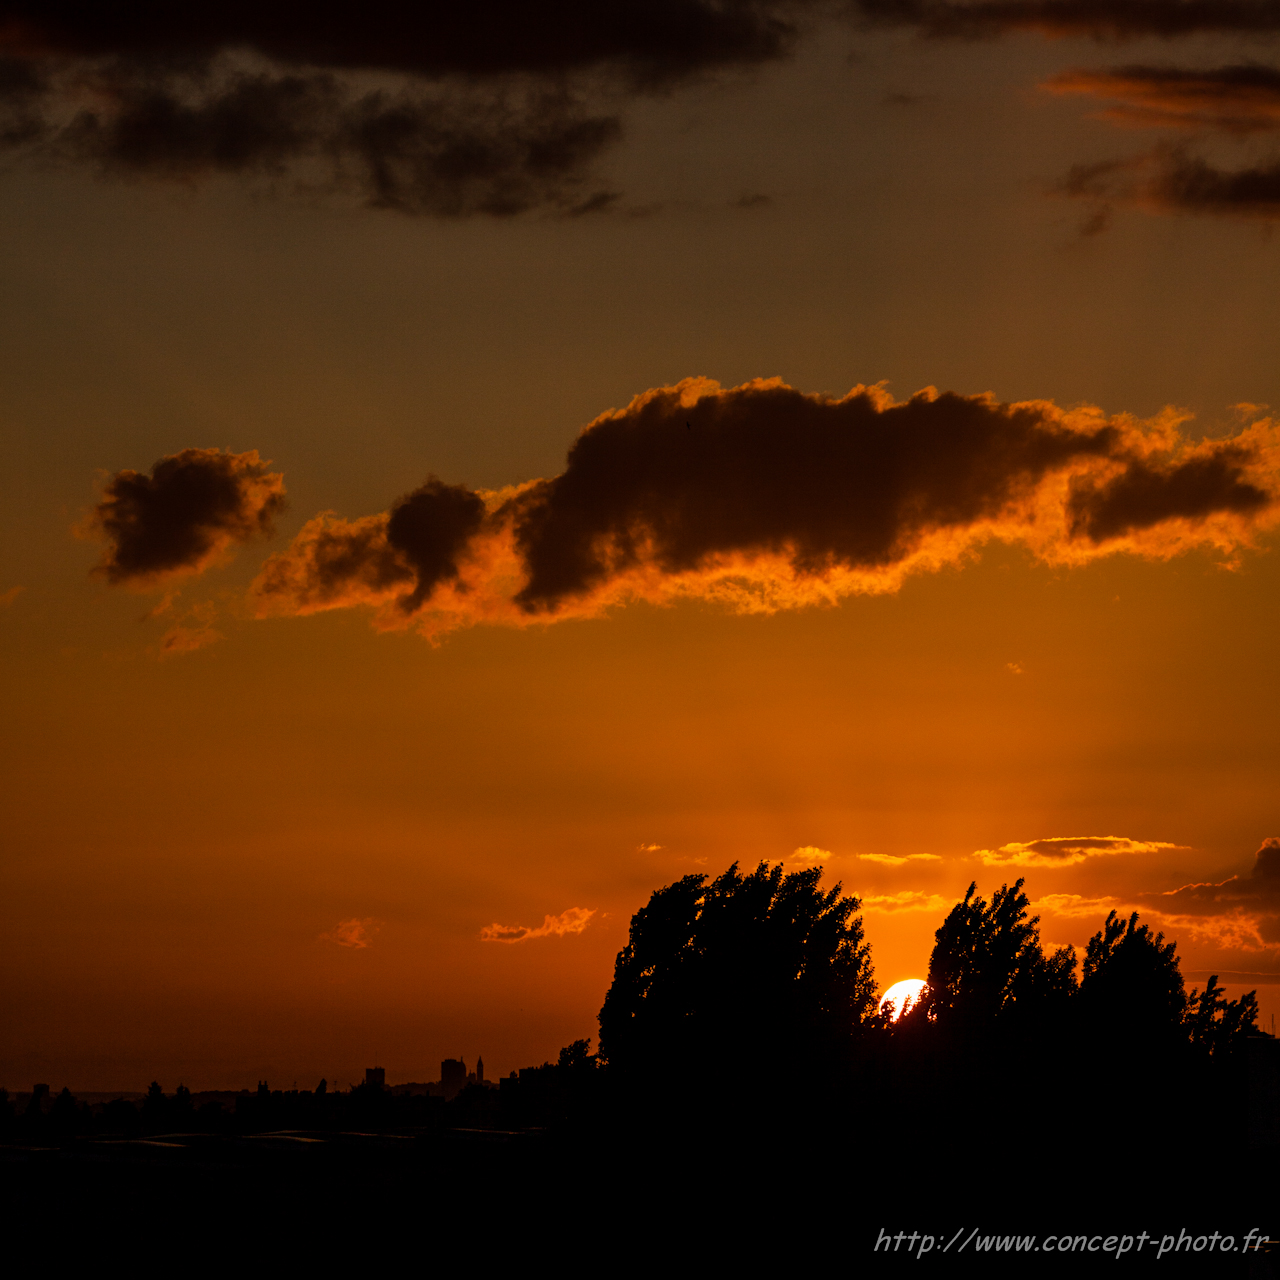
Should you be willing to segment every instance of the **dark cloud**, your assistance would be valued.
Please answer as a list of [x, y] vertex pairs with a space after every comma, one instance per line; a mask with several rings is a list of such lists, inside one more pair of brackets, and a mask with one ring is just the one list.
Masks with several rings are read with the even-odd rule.
[[164, 577], [200, 572], [233, 544], [272, 533], [274, 519], [285, 506], [283, 476], [269, 472], [256, 451], [234, 454], [214, 449], [188, 449], [157, 462], [149, 475], [131, 470], [118, 472], [107, 481], [104, 495], [91, 514], [86, 528], [109, 544], [97, 570], [113, 584], [147, 585]]
[[[1171, 128], [1202, 133], [1253, 134], [1272, 132], [1280, 128], [1280, 69], [1249, 63], [1204, 69], [1136, 65], [1095, 71], [1073, 70], [1051, 78], [1041, 86], [1050, 92], [1088, 94], [1110, 101], [1101, 117], [1119, 125]], [[1156, 211], [1274, 218], [1280, 215], [1280, 163], [1271, 158], [1228, 169], [1189, 153], [1185, 147], [1161, 146], [1145, 154], [1073, 167], [1058, 188], [1061, 193], [1093, 201], [1094, 210], [1084, 229], [1090, 233], [1104, 229], [1114, 205], [1133, 205]]]
[[421, 608], [440, 582], [458, 577], [458, 561], [472, 537], [478, 532], [485, 514], [485, 504], [480, 497], [463, 486], [449, 486], [432, 477], [420, 488], [399, 501], [391, 510], [387, 527], [387, 543], [399, 552], [412, 568], [415, 576], [414, 588], [401, 603], [407, 613]]
[[309, 523], [294, 543], [289, 554], [269, 560], [255, 588], [261, 601], [288, 600], [291, 611], [310, 612], [356, 603], [394, 599], [396, 609], [408, 615], [421, 608], [440, 584], [456, 580], [469, 541], [479, 532], [485, 515], [484, 499], [464, 486], [449, 486], [432, 477], [425, 484], [398, 501], [388, 514], [348, 523], [325, 515]]
[[1150, 153], [1121, 159], [1074, 166], [1057, 189], [1060, 194], [1089, 201], [1095, 206], [1090, 218], [1091, 229], [1102, 230], [1107, 225], [1112, 208], [1129, 205], [1154, 212], [1243, 217], [1271, 220], [1280, 217], [1280, 162], [1267, 162], [1235, 169], [1222, 168], [1180, 149], [1160, 148]]
[[[1002, 404], [989, 397], [924, 392], [900, 404], [878, 388], [858, 387], [842, 398], [805, 394], [772, 379], [727, 390], [698, 379], [644, 393], [623, 410], [606, 412], [579, 435], [561, 475], [504, 491], [475, 493], [433, 481], [386, 514], [348, 521], [327, 513], [309, 522], [288, 550], [267, 562], [255, 588], [260, 613], [299, 614], [354, 605], [373, 606], [383, 627], [417, 626], [430, 635], [479, 621], [514, 625], [596, 614], [629, 598], [663, 602], [685, 596], [719, 601], [739, 610], [764, 611], [837, 600], [852, 593], [896, 590], [907, 574], [957, 562], [989, 538], [1021, 543], [1049, 564], [1082, 563], [1117, 551], [1162, 558], [1205, 544], [1232, 554], [1276, 518], [1280, 481], [1280, 432], [1265, 418], [1226, 441], [1190, 445], [1168, 414], [1148, 424], [1040, 402]], [[1139, 848], [1120, 837], [1088, 837], [1006, 848], [991, 857], [1059, 860]]]
[[108, 6], [91, 0], [4, 0], [0, 5], [0, 29], [7, 32], [7, 43], [28, 53], [89, 59], [122, 58], [140, 63], [208, 61], [227, 49], [249, 49], [282, 64], [349, 69], [377, 69], [433, 78], [455, 75], [496, 76], [518, 73], [554, 75], [602, 66], [615, 66], [640, 83], [664, 82], [717, 67], [763, 62], [785, 55], [797, 34], [796, 17], [817, 6], [810, 0], [498, 0], [477, 0], [465, 5], [436, 0], [323, 0], [302, 10], [286, 0], [230, 0], [174, 4], [166, 0], [117, 0]]
[[1069, 530], [1073, 537], [1086, 537], [1096, 544], [1179, 517], [1194, 521], [1223, 510], [1247, 515], [1262, 511], [1273, 501], [1273, 495], [1244, 479], [1246, 467], [1257, 459], [1254, 450], [1235, 444], [1208, 445], [1202, 453], [1176, 465], [1159, 465], [1136, 459], [1116, 475], [1101, 481], [1085, 477], [1074, 479], [1067, 508]]
[[541, 205], [571, 210], [583, 202], [581, 187], [594, 160], [621, 134], [617, 116], [590, 112], [579, 97], [563, 88], [534, 84], [431, 85], [416, 83], [371, 88], [328, 72], [295, 73], [222, 67], [216, 73], [143, 75], [117, 68], [50, 80], [0, 95], [9, 106], [0, 121], [0, 147], [49, 158], [87, 162], [109, 175], [190, 181], [215, 173], [289, 179], [295, 187], [313, 191], [350, 191], [372, 207], [445, 216], [516, 214]]
[[587, 189], [594, 162], [622, 133], [616, 95], [663, 90], [691, 77], [782, 58], [795, 42], [798, 18], [821, 7], [819, 0], [541, 0], [483, 0], [467, 5], [380, 0], [361, 5], [331, 1], [305, 10], [281, 2], [177, 5], [148, 0], [100, 5], [81, 0], [0, 2], [0, 147], [25, 156], [91, 163], [103, 174], [191, 181], [213, 174], [272, 178], [309, 193], [352, 192], [372, 207], [443, 216], [510, 215], [541, 207], [573, 215], [610, 208], [618, 194]]
[[1096, 38], [1180, 37], [1206, 33], [1264, 33], [1280, 31], [1280, 4], [1275, 0], [855, 0], [857, 10], [872, 23], [914, 27], [931, 36], [970, 38], [992, 37], [1015, 31], [1032, 31], [1051, 36], [1090, 36]]
[[1050, 93], [1094, 96], [1112, 103], [1100, 115], [1114, 124], [1137, 127], [1172, 127], [1243, 134], [1280, 128], [1280, 69], [1259, 64], [1247, 63], [1206, 69], [1164, 66], [1134, 65], [1096, 70], [1074, 69], [1055, 75], [1040, 86]]
[[1232, 170], [1218, 168], [1199, 158], [1173, 154], [1164, 160], [1144, 193], [1149, 202], [1165, 210], [1210, 214], [1229, 214], [1270, 218], [1280, 217], [1280, 162], [1272, 163]]
[[1272, 837], [1263, 841], [1255, 856], [1255, 864], [1248, 877], [1233, 876], [1220, 883], [1195, 883], [1164, 893], [1139, 895], [1140, 900], [1165, 919], [1178, 922], [1225, 945], [1249, 949], [1280, 948], [1280, 838]]
[[651, 393], [625, 412], [600, 418], [572, 447], [564, 473], [516, 501], [515, 536], [530, 576], [517, 601], [530, 611], [554, 608], [563, 597], [585, 594], [603, 581], [647, 562], [667, 575], [695, 571], [717, 557], [781, 555], [801, 574], [816, 574], [836, 564], [875, 570], [906, 559], [929, 533], [997, 517], [1042, 475], [1076, 458], [1106, 455], [1116, 444], [1116, 428], [1102, 425], [1091, 431], [1073, 431], [1034, 407], [1012, 407], [958, 395], [922, 396], [890, 407], [866, 390], [836, 401], [775, 384], [751, 384], [686, 404], [678, 387]]

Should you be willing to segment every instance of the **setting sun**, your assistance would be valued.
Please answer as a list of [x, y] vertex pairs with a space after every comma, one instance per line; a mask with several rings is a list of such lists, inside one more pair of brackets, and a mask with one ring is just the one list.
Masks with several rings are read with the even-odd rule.
[[884, 993], [879, 1003], [879, 1010], [883, 1011], [887, 1005], [892, 1005], [892, 1020], [897, 1021], [918, 999], [926, 984], [924, 980], [912, 978], [902, 980], [894, 984]]

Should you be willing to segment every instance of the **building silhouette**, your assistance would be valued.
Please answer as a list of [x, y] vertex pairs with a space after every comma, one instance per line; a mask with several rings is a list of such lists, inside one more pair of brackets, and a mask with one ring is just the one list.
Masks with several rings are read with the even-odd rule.
[[465, 1061], [461, 1059], [446, 1059], [441, 1062], [441, 1073], [440, 1080], [441, 1092], [446, 1099], [451, 1099], [466, 1086], [468, 1073]]
[[385, 1069], [382, 1067], [371, 1067], [365, 1069], [365, 1085], [381, 1089], [385, 1087]]

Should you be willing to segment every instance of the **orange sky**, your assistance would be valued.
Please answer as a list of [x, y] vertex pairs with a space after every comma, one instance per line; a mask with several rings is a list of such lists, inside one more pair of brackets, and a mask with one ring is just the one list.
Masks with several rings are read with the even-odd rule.
[[[595, 214], [534, 207], [517, 217], [409, 215], [226, 175], [175, 184], [136, 174], [117, 182], [77, 163], [14, 164], [0, 176], [1, 384], [7, 459], [0, 583], [4, 723], [1, 1085], [89, 1089], [348, 1082], [377, 1057], [393, 1080], [436, 1079], [441, 1057], [482, 1053], [492, 1075], [545, 1059], [594, 1025], [630, 915], [664, 882], [731, 863], [808, 857], [860, 896], [881, 985], [925, 972], [934, 928], [973, 878], [983, 893], [1024, 874], [1048, 944], [1084, 943], [1110, 909], [1139, 910], [1178, 942], [1185, 972], [1257, 973], [1265, 1024], [1280, 1007], [1280, 898], [1253, 873], [1258, 847], [1279, 833], [1276, 644], [1280, 595], [1271, 505], [1221, 507], [1244, 484], [1273, 494], [1279, 252], [1266, 211], [1170, 210], [1157, 199], [1169, 174], [1063, 195], [1071, 166], [1149, 152], [1153, 139], [1092, 117], [1099, 103], [1037, 87], [1063, 71], [1155, 62], [1211, 68], [1276, 58], [1268, 36], [1204, 35], [1110, 48], [1082, 38], [923, 42], [909, 31], [815, 27], [790, 58], [627, 99], [621, 140], [597, 162], [619, 201]], [[851, 387], [885, 382], [899, 402], [926, 386], [1005, 404], [1049, 400], [1075, 423], [1117, 423], [1124, 450], [1047, 477], [1018, 515], [956, 526], [902, 577], [828, 565], [831, 602], [746, 614], [708, 596], [707, 581], [776, 581], [780, 562], [752, 550], [678, 595], [657, 550], [551, 620], [519, 614], [519, 545], [501, 533], [512, 580], [432, 641], [361, 604], [303, 616], [261, 616], [253, 581], [323, 511], [344, 522], [382, 516], [431, 475], [487, 493], [560, 475], [583, 427], [644, 393], [697, 376], [731, 387], [776, 376], [831, 415]], [[257, 451], [289, 495], [272, 537], [229, 535], [167, 577], [93, 575], [107, 548], [86, 519], [118, 475], [190, 449]], [[1148, 447], [1160, 477], [1252, 427], [1252, 459], [1203, 516], [1158, 521], [1115, 541], [1042, 534], [1074, 484], [1108, 485]], [[1256, 132], [1194, 142], [1218, 164], [1245, 164], [1267, 141]], [[1062, 846], [1011, 847], [1067, 837], [1117, 838], [1062, 858]], [[689, 482], [695, 511], [719, 495]], [[765, 431], [794, 431], [792, 408]]]

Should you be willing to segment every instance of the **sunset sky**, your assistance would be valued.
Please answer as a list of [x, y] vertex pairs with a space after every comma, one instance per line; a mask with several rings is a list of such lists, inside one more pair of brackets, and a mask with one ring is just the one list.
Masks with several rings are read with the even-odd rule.
[[542, 1061], [595, 1026], [631, 914], [663, 883], [764, 860], [812, 866], [860, 897], [880, 986], [925, 974], [934, 931], [973, 879], [983, 896], [1023, 875], [1047, 945], [1084, 944], [1113, 908], [1176, 938], [1189, 987], [1217, 972], [1233, 997], [1256, 985], [1266, 1030], [1280, 1007], [1280, 415], [1280, 5], [1273, 0], [672, 0], [667, 4], [326, 5], [305, 34], [283, 4], [199, 6], [0, 0], [0, 413], [6, 450], [0, 601], [3, 648], [3, 1086], [84, 1090], [348, 1083], [377, 1060], [392, 1081], [437, 1079], [442, 1057], [483, 1055], [490, 1076]]

